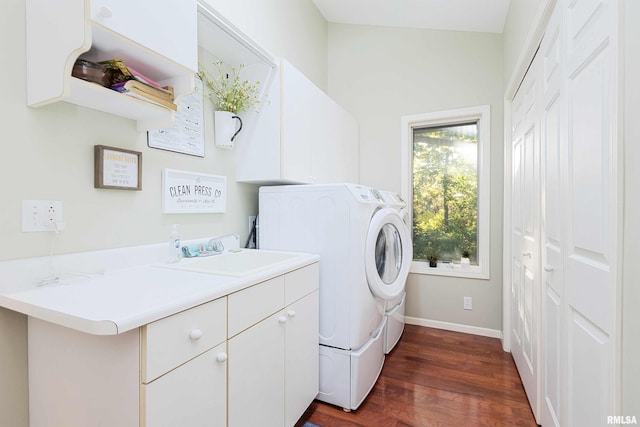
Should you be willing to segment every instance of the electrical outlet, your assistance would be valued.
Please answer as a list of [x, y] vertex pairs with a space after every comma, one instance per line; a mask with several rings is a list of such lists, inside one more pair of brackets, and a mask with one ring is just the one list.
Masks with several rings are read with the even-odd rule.
[[22, 232], [36, 232], [61, 231], [64, 226], [63, 219], [63, 202], [52, 200], [22, 200]]
[[465, 310], [472, 310], [472, 297], [464, 297], [464, 299], [463, 306]]

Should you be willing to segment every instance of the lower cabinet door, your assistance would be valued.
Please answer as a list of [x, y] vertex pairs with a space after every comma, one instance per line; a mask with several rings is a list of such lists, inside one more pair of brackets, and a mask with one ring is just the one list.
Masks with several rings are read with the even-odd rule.
[[288, 318], [286, 332], [285, 397], [286, 426], [291, 427], [295, 424], [315, 398], [319, 390], [319, 306], [318, 289], [310, 294], [292, 304], [284, 310]]
[[162, 376], [150, 383], [141, 385], [141, 427], [187, 426], [191, 427], [210, 426], [226, 426], [226, 385], [227, 379], [226, 344], [223, 343]]
[[277, 427], [284, 426], [284, 341], [287, 318], [283, 312], [278, 312], [235, 336], [228, 341], [229, 354], [228, 369], [229, 427], [238, 427], [261, 426]]

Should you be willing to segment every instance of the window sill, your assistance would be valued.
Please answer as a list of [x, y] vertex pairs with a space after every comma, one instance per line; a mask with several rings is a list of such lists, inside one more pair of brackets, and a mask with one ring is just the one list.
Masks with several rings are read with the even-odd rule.
[[477, 279], [489, 279], [489, 275], [488, 272], [482, 270], [481, 266], [469, 266], [463, 269], [460, 265], [449, 262], [438, 262], [438, 267], [429, 267], [429, 262], [419, 261], [413, 261], [411, 266], [410, 273], [416, 274], [444, 276]]

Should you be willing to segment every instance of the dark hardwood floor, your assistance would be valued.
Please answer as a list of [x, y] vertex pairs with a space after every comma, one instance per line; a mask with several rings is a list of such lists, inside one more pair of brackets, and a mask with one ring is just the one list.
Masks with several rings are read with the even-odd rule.
[[384, 427], [475, 426], [536, 426], [531, 410], [511, 355], [503, 351], [499, 339], [410, 325], [406, 325], [402, 338], [393, 351], [387, 356], [383, 370], [373, 390], [358, 409], [349, 413], [338, 407], [314, 401], [296, 426], [302, 426], [306, 420], [323, 427], [350, 426]]

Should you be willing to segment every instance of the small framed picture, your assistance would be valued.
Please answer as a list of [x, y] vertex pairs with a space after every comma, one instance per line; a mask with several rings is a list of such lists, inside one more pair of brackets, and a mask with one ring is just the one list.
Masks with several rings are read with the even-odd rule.
[[142, 153], [140, 152], [119, 148], [100, 145], [94, 146], [94, 159], [95, 163], [94, 172], [94, 187], [106, 189], [141, 190], [142, 186], [141, 180], [142, 176]]

